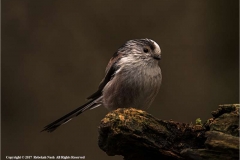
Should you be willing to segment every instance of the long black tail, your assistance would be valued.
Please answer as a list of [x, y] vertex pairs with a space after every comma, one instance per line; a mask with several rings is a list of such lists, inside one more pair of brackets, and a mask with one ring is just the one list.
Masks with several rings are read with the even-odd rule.
[[101, 101], [102, 97], [99, 97], [99, 98], [92, 100], [91, 100], [85, 104], [81, 106], [69, 113], [55, 121], [51, 123], [44, 127], [44, 128], [41, 132], [45, 131], [50, 132], [51, 132], [58, 128], [59, 126], [68, 122], [73, 118], [77, 116], [87, 110], [95, 108], [101, 105]]

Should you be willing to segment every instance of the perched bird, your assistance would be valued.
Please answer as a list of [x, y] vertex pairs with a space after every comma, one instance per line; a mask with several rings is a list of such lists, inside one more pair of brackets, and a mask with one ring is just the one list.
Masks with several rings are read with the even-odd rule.
[[98, 89], [95, 93], [88, 97], [89, 101], [85, 104], [81, 106], [57, 120], [44, 127], [42, 131], [46, 131], [51, 132], [61, 125], [65, 123], [87, 110], [93, 109], [102, 105], [106, 107], [107, 109], [112, 110], [119, 108], [135, 108], [140, 109], [149, 107], [155, 98], [159, 90], [161, 83], [162, 79], [161, 70], [157, 62], [161, 59], [161, 50], [158, 44], [154, 41], [150, 39], [135, 39], [128, 41], [115, 52], [109, 62], [106, 68], [106, 74], [104, 78], [101, 82]]

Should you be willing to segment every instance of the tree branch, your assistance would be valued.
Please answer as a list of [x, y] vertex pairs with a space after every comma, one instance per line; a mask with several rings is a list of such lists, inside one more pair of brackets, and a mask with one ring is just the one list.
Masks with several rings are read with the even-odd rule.
[[121, 108], [107, 114], [101, 122], [99, 129], [99, 147], [110, 156], [119, 155], [123, 155], [125, 160], [139, 160], [170, 159], [174, 160], [181, 159], [217, 159], [221, 160], [234, 159], [238, 159], [239, 147], [239, 127], [238, 123], [239, 117], [239, 105], [223, 105], [216, 111], [212, 112], [213, 118], [211, 118], [203, 125], [194, 125], [172, 121], [160, 120], [156, 118], [144, 111], [131, 108]]

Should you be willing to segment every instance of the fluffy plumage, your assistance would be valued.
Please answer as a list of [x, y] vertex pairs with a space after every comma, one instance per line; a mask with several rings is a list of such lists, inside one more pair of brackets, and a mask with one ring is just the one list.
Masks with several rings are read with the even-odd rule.
[[89, 100], [90, 101], [57, 120], [46, 126], [42, 131], [46, 131], [51, 132], [61, 125], [64, 124], [76, 116], [87, 110], [95, 108], [103, 104], [107, 109], [112, 110], [119, 108], [127, 108], [131, 107], [141, 109], [139, 108], [149, 107], [158, 93], [161, 83], [162, 79], [161, 70], [159, 66], [157, 61], [161, 59], [161, 50], [158, 44], [152, 40], [148, 39], [136, 39], [134, 40], [129, 40], [115, 52], [113, 56], [110, 60], [106, 68], [106, 74], [104, 78], [101, 82], [98, 89], [95, 93], [88, 97]]

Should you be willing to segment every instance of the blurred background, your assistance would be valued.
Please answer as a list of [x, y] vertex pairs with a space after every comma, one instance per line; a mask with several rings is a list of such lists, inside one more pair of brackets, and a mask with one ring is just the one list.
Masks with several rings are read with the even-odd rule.
[[156, 117], [167, 120], [171, 119], [185, 123], [195, 122], [196, 118], [201, 118], [203, 122], [211, 117], [211, 111], [216, 110], [219, 104], [234, 103], [239, 103], [239, 56], [238, 52], [239, 46], [239, 27], [238, 0], [214, 0], [210, 1], [204, 0], [188, 0], [176, 1], [162, 0], [146, 1], [142, 0], [136, 1], [129, 1], [125, 0], [117, 1], [107, 0], [103, 1], [93, 0], [88, 1], [72, 0], [50, 0], [46, 1], [38, 0], [2, 0], [2, 113], [2, 160], [6, 155], [11, 156], [25, 155], [32, 156], [48, 155], [63, 156], [84, 156], [89, 160], [121, 160], [122, 156], [108, 157], [98, 146], [98, 127], [101, 119], [109, 112], [102, 107], [86, 112], [69, 123], [61, 127], [52, 133], [40, 133], [44, 126], [60, 117], [86, 102], [86, 98], [94, 92], [104, 75], [105, 68], [113, 53], [127, 40], [139, 38], [149, 38], [155, 40], [160, 46], [162, 50], [162, 59], [159, 64], [162, 70], [163, 82], [159, 93], [153, 104], [147, 111]]

